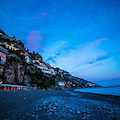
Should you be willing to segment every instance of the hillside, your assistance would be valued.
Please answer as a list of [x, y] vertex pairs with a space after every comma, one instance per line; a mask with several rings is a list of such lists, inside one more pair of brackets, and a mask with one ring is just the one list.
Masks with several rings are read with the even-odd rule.
[[19, 39], [15, 38], [15, 36], [11, 37], [9, 36], [1, 30], [0, 31], [0, 81], [5, 84], [10, 84], [25, 85], [31, 87], [35, 87], [41, 89], [48, 89], [63, 90], [67, 89], [71, 90], [75, 88], [97, 87], [99, 86], [91, 82], [85, 80], [81, 78], [78, 78], [73, 76], [68, 72], [64, 70], [62, 70], [58, 68], [54, 68], [49, 65], [49, 64], [44, 62], [41, 55], [39, 53], [31, 52], [29, 51]]
[[100, 87], [100, 86], [94, 83], [88, 81], [81, 78], [75, 77], [73, 76], [68, 72], [64, 70], [62, 70], [58, 68], [57, 69], [61, 75], [65, 78], [66, 78], [67, 84], [71, 85], [73, 88], [85, 88], [96, 87]]

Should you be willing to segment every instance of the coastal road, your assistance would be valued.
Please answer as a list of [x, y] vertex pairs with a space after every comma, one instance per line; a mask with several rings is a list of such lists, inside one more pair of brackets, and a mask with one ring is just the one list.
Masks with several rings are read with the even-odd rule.
[[110, 96], [91, 94], [85, 93], [81, 93], [70, 91], [41, 91], [37, 90], [39, 91], [0, 91], [0, 120], [120, 120], [120, 96]]

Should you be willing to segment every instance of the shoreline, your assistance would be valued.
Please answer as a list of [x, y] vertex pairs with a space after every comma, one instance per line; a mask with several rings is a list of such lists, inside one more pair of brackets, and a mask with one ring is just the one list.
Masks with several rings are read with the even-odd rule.
[[120, 89], [120, 86], [113, 86], [111, 87], [106, 87], [92, 88], [78, 89], [74, 89], [74, 91], [81, 92], [92, 93], [96, 94], [109, 95], [120, 96], [120, 91], [119, 93]]
[[[39, 89], [37, 90], [0, 90], [0, 92], [14, 92], [12, 91], [16, 92], [14, 91], [18, 92], [23, 91], [25, 92], [28, 91], [26, 92], [30, 91], [28, 92], [35, 91], [67, 91], [74, 92], [82, 94], [93, 95], [104, 96], [108, 96], [108, 97], [112, 96], [116, 97], [120, 97], [120, 95], [116, 95], [104, 94], [99, 93], [85, 92], [80, 91], [68, 90], [43, 90]], [[81, 90], [81, 89], [80, 88], [80, 90]]]

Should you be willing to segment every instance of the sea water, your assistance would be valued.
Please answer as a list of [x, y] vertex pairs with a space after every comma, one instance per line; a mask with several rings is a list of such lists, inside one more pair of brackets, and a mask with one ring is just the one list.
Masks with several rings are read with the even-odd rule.
[[120, 96], [120, 79], [116, 79], [112, 80], [100, 81], [95, 82], [95, 83], [100, 85], [104, 87], [91, 88], [77, 89], [73, 90], [76, 91], [82, 92], [95, 93], [100, 94], [111, 95], [115, 95]]

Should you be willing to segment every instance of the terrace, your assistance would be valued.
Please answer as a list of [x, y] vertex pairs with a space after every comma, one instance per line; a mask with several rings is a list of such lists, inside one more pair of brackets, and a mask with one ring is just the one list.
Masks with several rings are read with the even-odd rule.
[[27, 86], [16, 85], [8, 84], [0, 84], [0, 87], [1, 91], [12, 90], [28, 90], [31, 89]]

